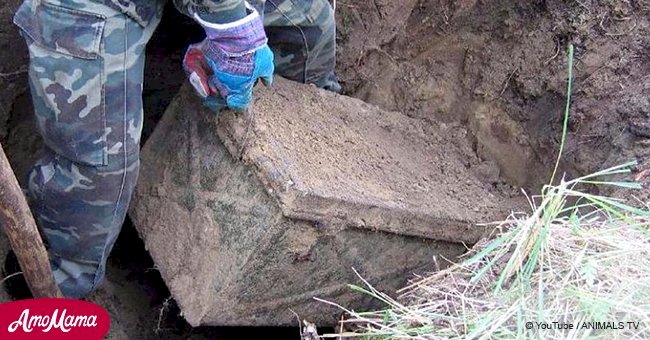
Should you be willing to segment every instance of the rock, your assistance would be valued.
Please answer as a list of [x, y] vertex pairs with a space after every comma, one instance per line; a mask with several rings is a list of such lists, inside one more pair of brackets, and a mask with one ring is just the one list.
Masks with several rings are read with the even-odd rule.
[[142, 151], [142, 171], [129, 213], [184, 316], [191, 325], [296, 325], [296, 317], [291, 311], [320, 326], [335, 324], [340, 310], [312, 299], [319, 297], [356, 309], [372, 308], [372, 299], [349, 289], [348, 283], [360, 283], [352, 268], [378, 288], [390, 293], [402, 286], [411, 273], [429, 271], [435, 268], [435, 257], [454, 260], [467, 249], [462, 243], [474, 244], [486, 231], [475, 223], [489, 221], [502, 212], [503, 200], [486, 191], [482, 183], [469, 173], [455, 154], [446, 150], [446, 141], [421, 129], [418, 121], [395, 112], [386, 112], [358, 100], [277, 78], [272, 88], [256, 87], [256, 99], [248, 114], [225, 112], [218, 117], [203, 109], [187, 86], [178, 94]]

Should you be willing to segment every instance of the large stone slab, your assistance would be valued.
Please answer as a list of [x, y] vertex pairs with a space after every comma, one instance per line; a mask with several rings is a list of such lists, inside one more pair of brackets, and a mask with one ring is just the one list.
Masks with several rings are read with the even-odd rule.
[[397, 113], [381, 111], [358, 100], [322, 91], [310, 86], [277, 79], [272, 89], [258, 87], [253, 108], [246, 114], [224, 113], [218, 118], [203, 109], [187, 86], [179, 93], [142, 151], [142, 169], [130, 214], [156, 264], [188, 322], [193, 325], [295, 325], [296, 319], [291, 310], [319, 325], [333, 325], [340, 310], [313, 300], [316, 295], [359, 310], [370, 307], [371, 299], [348, 289], [347, 283], [358, 283], [352, 267], [377, 287], [390, 292], [402, 286], [411, 273], [429, 271], [464, 252], [463, 242], [474, 243], [485, 230], [474, 225], [497, 212], [500, 200], [489, 193], [464, 167], [454, 154], [446, 151], [446, 141], [430, 131], [425, 132], [416, 121]]
[[409, 118], [398, 112], [389, 112], [350, 97], [340, 96], [309, 86], [297, 84], [281, 79], [270, 89], [258, 87], [258, 98], [251, 114], [243, 117], [234, 113], [224, 114], [218, 127], [219, 136], [231, 152], [253, 166], [272, 196], [276, 197], [285, 216], [322, 223], [339, 224], [457, 242], [475, 242], [485, 230], [476, 227], [476, 222], [491, 221], [497, 211], [502, 210], [503, 202], [486, 189], [486, 185], [468, 171], [461, 158], [466, 156], [456, 154], [449, 144], [454, 142], [429, 129], [425, 130], [421, 121]]

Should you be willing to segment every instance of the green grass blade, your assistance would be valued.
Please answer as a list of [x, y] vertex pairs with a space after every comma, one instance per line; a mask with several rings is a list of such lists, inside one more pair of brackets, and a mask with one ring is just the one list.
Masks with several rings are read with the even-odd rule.
[[642, 185], [640, 183], [636, 182], [625, 182], [617, 181], [619, 182], [605, 181], [592, 181], [586, 180], [581, 182], [581, 183], [605, 186], [606, 185], [611, 186], [615, 186], [624, 188], [629, 189], [643, 189]]
[[568, 130], [568, 125], [570, 108], [571, 96], [572, 92], [573, 72], [574, 48], [572, 44], [569, 45], [568, 70], [567, 95], [565, 109], [564, 114], [563, 127], [560, 147], [557, 158], [551, 178], [550, 183], [548, 184], [552, 185], [554, 181], [559, 165], [560, 160], [562, 156]]
[[629, 161], [625, 163], [618, 165], [586, 175], [575, 179], [570, 182], [579, 182], [591, 178], [603, 176], [607, 176], [617, 174], [626, 174], [631, 172], [631, 168], [639, 163], [635, 160]]
[[480, 261], [486, 256], [494, 251], [498, 247], [502, 246], [505, 241], [509, 238], [507, 233], [502, 235], [496, 239], [490, 242], [487, 246], [465, 261], [465, 265], [471, 265]]

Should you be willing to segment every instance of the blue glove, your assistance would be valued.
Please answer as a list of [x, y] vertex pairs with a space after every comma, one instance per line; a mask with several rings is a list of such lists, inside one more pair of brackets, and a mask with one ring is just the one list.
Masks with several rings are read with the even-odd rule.
[[271, 84], [274, 70], [273, 54], [267, 44], [267, 39], [260, 15], [254, 8], [246, 4], [249, 12], [247, 16], [234, 22], [226, 24], [218, 24], [208, 23], [195, 14], [195, 19], [205, 30], [207, 38], [200, 43], [191, 45], [186, 52], [183, 63], [191, 83], [199, 96], [204, 97], [204, 104], [217, 113], [226, 107], [239, 111], [245, 111], [252, 101], [252, 89], [259, 78], [267, 86]]

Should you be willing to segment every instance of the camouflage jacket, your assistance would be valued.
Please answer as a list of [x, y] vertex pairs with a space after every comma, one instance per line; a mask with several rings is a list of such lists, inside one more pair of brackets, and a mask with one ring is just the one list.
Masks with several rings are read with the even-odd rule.
[[[172, 0], [179, 10], [185, 14], [191, 16], [191, 13], [219, 13], [223, 17], [233, 16], [233, 20], [238, 19], [235, 13], [238, 8], [243, 8], [244, 0]], [[146, 26], [155, 15], [156, 11], [160, 10], [159, 2], [150, 0], [104, 0], [106, 4], [123, 12], [131, 17], [141, 25]], [[256, 2], [264, 2], [259, 0]]]

